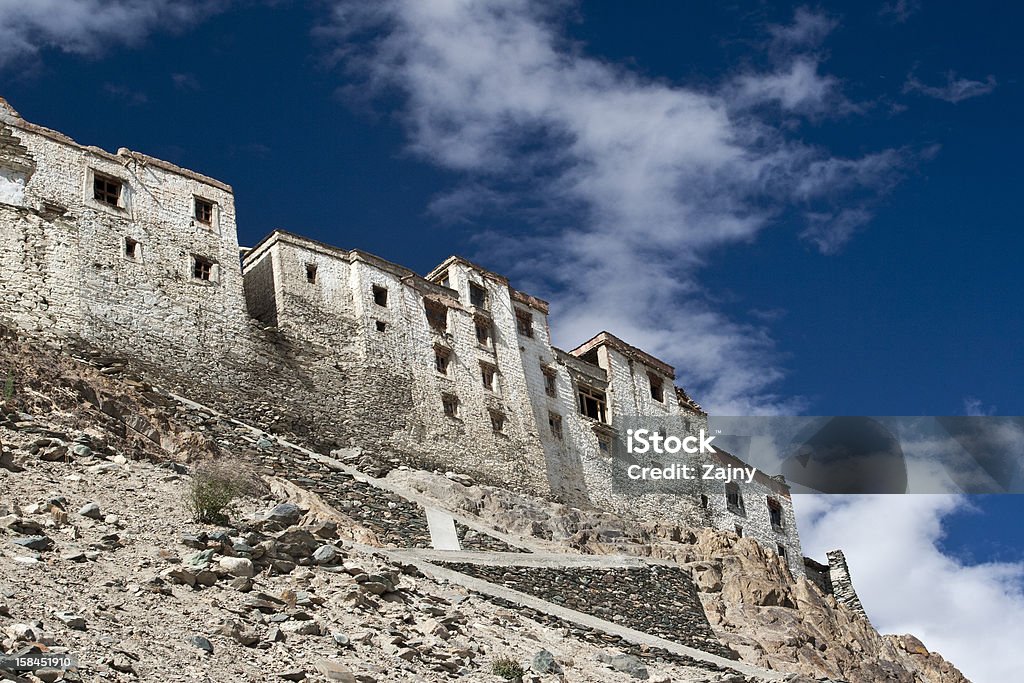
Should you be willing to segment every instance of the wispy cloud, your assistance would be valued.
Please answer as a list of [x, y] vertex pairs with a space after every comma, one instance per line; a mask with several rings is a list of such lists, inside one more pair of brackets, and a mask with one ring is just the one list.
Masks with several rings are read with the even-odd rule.
[[913, 74], [909, 76], [903, 88], [904, 93], [917, 92], [927, 96], [953, 103], [958, 103], [965, 100], [991, 93], [997, 87], [997, 81], [993, 75], [989, 75], [982, 81], [958, 77], [951, 71], [946, 74], [947, 80], [945, 84], [936, 86], [926, 84], [917, 79]]
[[131, 106], [140, 106], [149, 103], [149, 96], [144, 92], [121, 84], [105, 83], [103, 87], [104, 92], [116, 99], [122, 101]]
[[846, 552], [855, 586], [874, 625], [883, 633], [911, 633], [921, 638], [927, 647], [941, 653], [975, 683], [993, 683], [1019, 679], [1019, 666], [1005, 653], [1014, 651], [1024, 637], [1024, 562], [970, 563], [942, 552], [943, 526], [950, 516], [971, 511], [970, 497], [947, 495], [813, 496], [799, 494], [793, 498], [801, 521], [800, 535], [805, 554], [821, 559], [826, 551], [841, 544]]
[[171, 79], [175, 88], [181, 91], [197, 91], [201, 89], [201, 85], [197, 77], [191, 73], [171, 73]]
[[963, 401], [965, 414], [969, 416], [991, 416], [997, 414], [995, 406], [987, 406], [979, 399], [975, 397], [965, 397]]
[[788, 48], [797, 47], [802, 48], [818, 46], [839, 24], [837, 19], [824, 13], [812, 10], [807, 7], [800, 7], [795, 10], [792, 22], [785, 24], [775, 24], [768, 27], [768, 32], [776, 44]]
[[[836, 216], [848, 229], [852, 221], [835, 207], [860, 211], [866, 221], [873, 191], [888, 184], [903, 161], [899, 150], [886, 150], [861, 158], [840, 158], [786, 135], [793, 122], [772, 123], [782, 109], [788, 119], [819, 110], [839, 88], [837, 79], [821, 73], [820, 59], [802, 48], [816, 45], [835, 27], [835, 20], [800, 9], [791, 25], [772, 27], [774, 70], [730, 75], [719, 87], [691, 87], [652, 80], [604, 60], [586, 56], [582, 46], [571, 44], [559, 29], [560, 12], [569, 5], [529, 1], [437, 3], [391, 0], [382, 3], [336, 2], [334, 21], [320, 32], [336, 41], [339, 59], [378, 92], [400, 93], [410, 151], [438, 166], [463, 173], [466, 181], [433, 205], [465, 222], [474, 208], [498, 206], [528, 226], [511, 234], [488, 236], [482, 259], [511, 272], [521, 285], [553, 298], [556, 341], [571, 346], [605, 327], [675, 364], [711, 408], [732, 414], [789, 410], [795, 405], [771, 392], [772, 384], [781, 377], [780, 362], [767, 328], [725, 317], [699, 282], [702, 267], [726, 267], [719, 248], [748, 241], [790, 208]], [[825, 244], [824, 217], [812, 221]], [[828, 248], [837, 248], [840, 240], [831, 236]]]
[[896, 23], [904, 23], [921, 8], [919, 0], [896, 0], [892, 2], [887, 2], [883, 4], [879, 11], [879, 15], [882, 19]]
[[36, 58], [42, 50], [51, 49], [82, 55], [95, 55], [110, 47], [120, 45], [135, 46], [154, 31], [173, 31], [187, 27], [227, 7], [231, 0], [150, 0], [144, 2], [133, 0], [0, 0], [0, 68]]

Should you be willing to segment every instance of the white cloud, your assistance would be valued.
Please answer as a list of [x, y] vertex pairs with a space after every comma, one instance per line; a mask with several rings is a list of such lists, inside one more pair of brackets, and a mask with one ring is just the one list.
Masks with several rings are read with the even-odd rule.
[[776, 25], [769, 26], [768, 31], [777, 45], [788, 47], [799, 47], [818, 46], [838, 25], [838, 20], [823, 13], [814, 11], [806, 7], [800, 7], [795, 10], [793, 19], [790, 24]]
[[965, 397], [963, 401], [965, 414], [969, 416], [989, 416], [997, 414], [995, 406], [987, 406], [979, 399], [975, 397]]
[[911, 73], [903, 87], [903, 92], [918, 92], [924, 95], [949, 102], [954, 104], [972, 98], [989, 94], [997, 87], [997, 81], [993, 75], [988, 75], [984, 81], [980, 81], [957, 77], [954, 71], [946, 74], [947, 80], [946, 84], [938, 86], [927, 85], [920, 81]]
[[[677, 365], [683, 382], [696, 390], [706, 406], [727, 414], [792, 410], [795, 404], [770, 392], [781, 372], [772, 340], [764, 327], [733, 320], [722, 314], [698, 281], [701, 268], [728, 268], [719, 247], [750, 240], [794, 203], [803, 211], [834, 212], [840, 197], [867, 219], [866, 197], [888, 182], [903, 159], [895, 149], [855, 159], [837, 159], [824, 150], [787, 138], [788, 126], [775, 125], [752, 105], [774, 101], [790, 117], [821, 110], [836, 93], [838, 80], [819, 74], [819, 61], [797, 47], [822, 40], [835, 23], [802, 9], [791, 27], [774, 27], [778, 69], [762, 74], [736, 74], [717, 88], [691, 87], [647, 79], [617, 65], [590, 56], [560, 33], [555, 5], [527, 0], [427, 2], [392, 0], [380, 3], [337, 2], [334, 21], [319, 32], [334, 39], [340, 60], [377, 90], [403, 95], [402, 113], [412, 152], [441, 167], [462, 172], [466, 181], [433, 206], [464, 222], [474, 208], [499, 206], [531, 227], [511, 235], [488, 235], [484, 260], [511, 273], [522, 288], [553, 297], [556, 342], [570, 346], [605, 328]], [[374, 38], [372, 49], [359, 39]]]
[[44, 49], [53, 49], [75, 54], [94, 55], [113, 45], [136, 45], [155, 30], [172, 31], [187, 27], [227, 6], [229, 0], [197, 0], [191, 1], [159, 0], [0, 0], [0, 67], [7, 67], [18, 61], [34, 58]]
[[805, 554], [822, 559], [827, 550], [842, 546], [848, 559], [855, 587], [875, 627], [885, 633], [912, 633], [957, 666], [973, 683], [999, 683], [1019, 679], [1019, 667], [1007, 653], [1015, 652], [1024, 635], [1024, 563], [989, 562], [972, 565], [942, 552], [943, 520], [954, 514], [971, 514], [970, 497], [946, 495], [814, 496], [801, 495], [793, 497], [801, 522], [800, 534]]

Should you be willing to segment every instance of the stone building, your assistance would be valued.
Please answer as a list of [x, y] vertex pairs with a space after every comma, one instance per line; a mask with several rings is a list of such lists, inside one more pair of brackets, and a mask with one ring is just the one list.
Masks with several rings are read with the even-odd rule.
[[[685, 496], [654, 494], [625, 497], [611, 485], [611, 443], [626, 416], [673, 417], [696, 431], [707, 426], [707, 414], [675, 383], [675, 368], [605, 331], [568, 352], [552, 346], [546, 302], [512, 287], [507, 279], [454, 255], [425, 276], [365, 252], [342, 249], [278, 230], [250, 249], [238, 249], [232, 189], [222, 182], [124, 148], [114, 155], [26, 121], [0, 100], [0, 315], [34, 336], [59, 343], [73, 343], [130, 361], [151, 377], [274, 429], [295, 433], [317, 446], [358, 445], [416, 465], [464, 471], [482, 481], [565, 501], [669, 521], [712, 526], [748, 535], [784, 556], [795, 574], [804, 571], [788, 485], [762, 473], [741, 490], [706, 481]], [[727, 453], [713, 456], [724, 464], [741, 464]]]

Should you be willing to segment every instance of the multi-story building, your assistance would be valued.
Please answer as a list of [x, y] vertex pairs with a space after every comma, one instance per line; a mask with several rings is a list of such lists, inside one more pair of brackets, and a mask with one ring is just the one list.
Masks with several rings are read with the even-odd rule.
[[[363, 251], [342, 249], [278, 230], [250, 249], [238, 249], [232, 189], [222, 182], [124, 148], [113, 155], [24, 120], [0, 100], [0, 315], [30, 334], [50, 340], [82, 344], [129, 360], [149, 375], [273, 429], [295, 433], [321, 448], [354, 443], [417, 465], [464, 471], [480, 480], [565, 501], [667, 521], [712, 526], [748, 535], [784, 555], [793, 572], [804, 571], [788, 487], [781, 479], [761, 474], [744, 487], [712, 481], [696, 483], [685, 495], [623, 495], [612, 488], [610, 451], [626, 417], [674, 418], [695, 432], [707, 428], [707, 414], [675, 383], [675, 368], [605, 331], [568, 352], [552, 346], [546, 302], [511, 287], [506, 278], [453, 255], [424, 277]], [[741, 464], [726, 453], [713, 456], [724, 464]]]

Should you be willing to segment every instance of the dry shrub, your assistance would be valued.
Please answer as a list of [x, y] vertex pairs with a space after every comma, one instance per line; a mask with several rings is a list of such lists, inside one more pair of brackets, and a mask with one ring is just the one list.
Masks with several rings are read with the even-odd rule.
[[507, 656], [503, 656], [494, 660], [492, 664], [492, 672], [497, 675], [509, 680], [520, 680], [525, 673], [524, 669], [519, 663]]
[[250, 467], [240, 461], [232, 459], [214, 459], [202, 462], [195, 466], [185, 498], [185, 504], [195, 521], [203, 523], [226, 524], [233, 505], [238, 499], [257, 497], [266, 493], [266, 486]]

